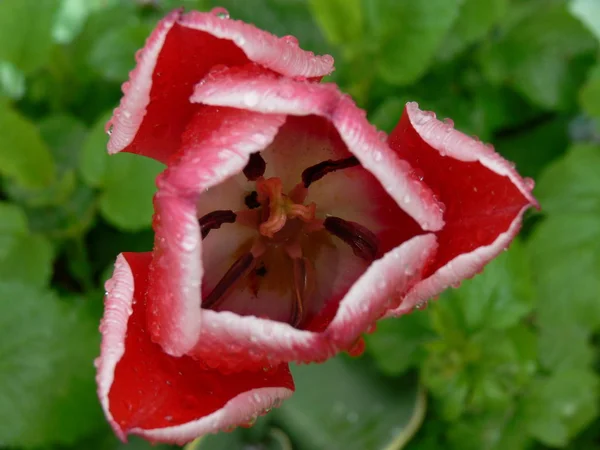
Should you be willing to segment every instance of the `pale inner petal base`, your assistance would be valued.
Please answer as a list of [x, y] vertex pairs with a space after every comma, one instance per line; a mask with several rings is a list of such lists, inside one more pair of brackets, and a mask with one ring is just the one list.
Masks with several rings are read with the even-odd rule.
[[[245, 170], [203, 193], [198, 203], [198, 218], [222, 217], [227, 220], [204, 236], [202, 248], [202, 264], [205, 269], [202, 285], [204, 306], [217, 311], [227, 311], [285, 322], [302, 329], [322, 328], [324, 322], [317, 317], [324, 310], [335, 313], [337, 305], [351, 286], [365, 271], [370, 263], [406, 239], [394, 230], [411, 221], [385, 192], [375, 178], [355, 161], [335, 129], [327, 120], [313, 116], [303, 117], [289, 117], [272, 143], [257, 156], [253, 156]], [[235, 272], [239, 266], [239, 279], [232, 282], [232, 266]], [[250, 266], [244, 256], [251, 253], [255, 258]], [[237, 220], [230, 224], [232, 215], [219, 211], [232, 211]], [[221, 298], [215, 302], [214, 290], [219, 292]], [[326, 218], [331, 227], [323, 226]]]

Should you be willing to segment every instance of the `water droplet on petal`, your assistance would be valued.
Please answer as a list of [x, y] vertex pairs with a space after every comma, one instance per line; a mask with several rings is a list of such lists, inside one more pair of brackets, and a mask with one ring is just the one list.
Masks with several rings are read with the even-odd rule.
[[281, 38], [286, 43], [290, 45], [298, 46], [299, 43], [297, 38], [295, 36], [291, 35], [287, 35]]
[[321, 57], [321, 58], [324, 63], [329, 64], [333, 64], [334, 60], [334, 59], [331, 55], [327, 54], [326, 54]]
[[377, 136], [378, 134], [378, 139], [382, 142], [386, 142], [388, 136], [386, 135], [388, 134], [383, 131], [378, 131]]
[[259, 97], [257, 93], [255, 92], [249, 92], [244, 95], [243, 102], [247, 107], [253, 107], [257, 105], [259, 101]]
[[382, 159], [382, 153], [379, 151], [375, 151], [373, 155], [373, 157], [376, 162], [380, 162]]
[[426, 301], [421, 301], [416, 304], [416, 308], [420, 310], [423, 310], [427, 308], [428, 304], [428, 302]]
[[525, 178], [524, 179], [524, 183], [527, 189], [531, 191], [534, 188], [535, 184], [534, 180], [531, 178], [527, 177]]
[[110, 137], [112, 135], [113, 129], [114, 128], [112, 122], [113, 121], [111, 121], [106, 124], [105, 129], [106, 135], [107, 133]]
[[230, 16], [228, 10], [222, 7], [216, 7], [211, 10], [211, 13], [218, 17], [222, 19], [228, 19]]

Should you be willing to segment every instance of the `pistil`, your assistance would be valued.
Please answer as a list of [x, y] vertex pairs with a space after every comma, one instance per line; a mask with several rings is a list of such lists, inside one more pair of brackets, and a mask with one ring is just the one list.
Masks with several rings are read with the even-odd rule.
[[303, 205], [295, 202], [289, 197], [283, 194], [283, 189], [281, 180], [276, 177], [266, 179], [259, 179], [256, 184], [258, 195], [258, 200], [263, 204], [268, 205], [268, 211], [265, 207], [264, 211], [269, 214], [264, 216], [265, 220], [259, 225], [259, 232], [264, 236], [271, 238], [285, 226], [288, 219], [298, 218], [304, 222], [308, 223], [315, 219], [316, 205], [312, 203], [308, 205]]

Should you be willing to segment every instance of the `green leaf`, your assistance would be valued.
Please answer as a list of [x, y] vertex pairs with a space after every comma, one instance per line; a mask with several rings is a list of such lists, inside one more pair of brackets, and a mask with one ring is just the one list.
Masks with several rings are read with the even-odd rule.
[[369, 29], [370, 38], [375, 40], [378, 50], [377, 68], [383, 79], [393, 84], [404, 85], [412, 83], [422, 76], [431, 64], [436, 53], [446, 34], [458, 16], [462, 0], [431, 0], [418, 2], [411, 0], [364, 0], [363, 4]]
[[[464, 414], [478, 413], [482, 411], [498, 412], [506, 410], [513, 400], [514, 396], [531, 378], [535, 372], [537, 347], [536, 336], [523, 324], [507, 330], [485, 330], [470, 336], [465, 335], [461, 325], [436, 318], [435, 321], [444, 321], [445, 328], [443, 337], [426, 345], [428, 352], [427, 358], [422, 367], [422, 377], [425, 385], [440, 403], [443, 416], [448, 420], [454, 421]], [[440, 315], [442, 302], [431, 307], [434, 317]]]
[[508, 0], [491, 0], [484, 2], [477, 0], [465, 0], [460, 10], [460, 14], [453, 26], [451, 31], [443, 42], [439, 52], [439, 55], [442, 60], [449, 60], [468, 46], [483, 38], [504, 15], [508, 7]]
[[155, 183], [156, 177], [165, 167], [156, 161], [134, 154], [119, 153], [109, 158], [104, 189], [100, 197], [100, 210], [104, 218], [112, 224], [124, 230], [138, 230], [150, 226], [154, 212], [152, 198], [156, 190]]
[[386, 379], [372, 370], [365, 360], [352, 360], [340, 356], [320, 365], [301, 365], [292, 368], [297, 392], [273, 413], [295, 443], [294, 449], [302, 450], [323, 449], [333, 450], [352, 449], [400, 449], [412, 436], [422, 421], [425, 408], [423, 393], [418, 389], [415, 377], [411, 375], [395, 380]]
[[109, 157], [107, 151], [108, 136], [105, 130], [105, 125], [112, 115], [111, 111], [101, 115], [99, 119], [95, 123], [82, 147], [79, 158], [79, 172], [84, 181], [91, 187], [100, 187], [104, 185], [106, 170], [109, 163]]
[[183, 450], [229, 450], [233, 449], [246, 450], [252, 450], [256, 449], [265, 450], [293, 450], [291, 442], [288, 436], [280, 429], [272, 426], [272, 416], [268, 415], [259, 418], [257, 422], [249, 429], [239, 428], [232, 432], [222, 432], [215, 435], [207, 435], [185, 446]]
[[63, 0], [55, 21], [52, 32], [54, 39], [58, 42], [65, 44], [71, 42], [81, 30], [88, 16], [92, 13], [102, 8], [106, 8], [111, 7], [117, 4], [119, 0]]
[[538, 380], [531, 386], [531, 390], [525, 401], [524, 425], [531, 435], [550, 446], [563, 446], [594, 419], [598, 413], [598, 394], [599, 380], [597, 374], [590, 371], [571, 369], [565, 369], [554, 373], [550, 377]]
[[81, 235], [91, 227], [97, 208], [97, 200], [96, 193], [90, 188], [79, 181], [70, 196], [58, 205], [32, 208], [27, 208], [26, 211], [32, 231], [41, 233], [54, 239], [60, 239], [70, 237], [76, 237]]
[[55, 15], [59, 4], [59, 0], [1, 0], [0, 5], [0, 58], [10, 62], [27, 74], [32, 72], [43, 66], [48, 60], [53, 43], [51, 34]]
[[39, 132], [44, 142], [48, 145], [50, 149], [57, 167], [59, 176], [70, 170], [76, 169], [78, 164], [78, 156], [81, 150], [82, 145], [87, 135], [87, 128], [81, 121], [71, 116], [70, 115], [58, 115], [46, 116], [43, 120], [38, 123]]
[[579, 93], [579, 102], [583, 110], [588, 114], [595, 117], [600, 118], [600, 64], [597, 64], [589, 73], [588, 77], [585, 83], [582, 87]]
[[522, 416], [514, 407], [498, 413], [487, 413], [467, 416], [450, 426], [448, 432], [448, 439], [452, 449], [461, 450], [528, 450], [532, 440], [522, 425]]
[[4, 202], [0, 202], [0, 233], [11, 233], [9, 234], [18, 233], [23, 233], [27, 232], [27, 219], [23, 211], [16, 205]]
[[154, 27], [150, 24], [136, 23], [126, 25], [122, 27], [112, 27], [105, 32], [95, 43], [90, 52], [87, 60], [90, 66], [108, 80], [119, 81], [126, 80], [130, 71], [134, 68], [135, 64], [134, 56], [136, 51], [144, 46], [144, 42]]
[[28, 230], [24, 211], [15, 205], [0, 202], [0, 280], [20, 281], [35, 286], [44, 286], [48, 283], [52, 269], [53, 250], [51, 244], [42, 236], [31, 234]]
[[509, 160], [515, 163], [520, 174], [536, 179], [545, 166], [553, 160], [561, 156], [569, 145], [568, 124], [566, 118], [557, 118], [541, 122], [537, 117], [529, 120], [524, 120], [513, 129], [510, 129], [500, 137], [496, 138], [495, 143], [496, 150]]
[[582, 144], [572, 147], [565, 157], [548, 167], [539, 180], [535, 192], [543, 206], [543, 211], [550, 216], [556, 214], [565, 215], [573, 213], [600, 213], [600, 179], [597, 175], [600, 164], [600, 146]]
[[360, 40], [363, 35], [363, 17], [361, 3], [362, 0], [309, 0], [309, 4], [313, 15], [319, 24], [327, 38], [331, 43], [339, 45], [342, 44], [348, 45], [349, 42]]
[[508, 82], [533, 102], [544, 108], [553, 109], [569, 107], [573, 97], [589, 65], [590, 58], [584, 57], [597, 48], [597, 43], [580, 22], [570, 15], [563, 4], [548, 5], [546, 1], [536, 9], [532, 8], [529, 14], [523, 14], [509, 26], [500, 40], [489, 46], [482, 54], [483, 71], [492, 83]]
[[34, 125], [25, 118], [5, 106], [0, 105], [0, 144], [0, 174], [13, 178], [23, 185], [29, 188], [41, 188], [49, 186], [53, 182], [55, 175], [55, 169], [50, 151], [43, 141]]
[[549, 368], [566, 365], [569, 361], [577, 367], [585, 367], [590, 360], [589, 335], [600, 328], [600, 185], [595, 168], [600, 164], [600, 147], [581, 145], [572, 148], [564, 157], [548, 167], [540, 179], [536, 192], [547, 217], [533, 232], [528, 247], [536, 273], [536, 285], [540, 301], [538, 307], [538, 323], [541, 329], [541, 361]]
[[388, 133], [391, 133], [399, 121], [405, 107], [406, 101], [403, 99], [396, 97], [391, 97], [385, 99], [374, 111], [369, 120], [378, 128]]
[[399, 375], [416, 366], [423, 361], [426, 355], [424, 344], [436, 336], [429, 323], [429, 314], [425, 311], [415, 311], [410, 314], [401, 317], [384, 320], [378, 323], [376, 332], [365, 336], [368, 351], [374, 358], [379, 369], [387, 375]]
[[14, 100], [20, 99], [25, 94], [25, 78], [23, 73], [11, 63], [6, 61], [0, 61], [0, 98], [4, 96]]
[[95, 395], [93, 359], [97, 352], [98, 340], [95, 321], [91, 320], [81, 308], [67, 307], [52, 294], [24, 284], [1, 282], [0, 288], [0, 384], [4, 387], [0, 395], [0, 441], [5, 445], [19, 447], [39, 447], [54, 443], [71, 444], [103, 424], [102, 414]]
[[569, 4], [569, 8], [572, 14], [584, 23], [593, 34], [600, 40], [600, 3], [595, 0], [571, 0]]
[[509, 328], [515, 325], [532, 310], [534, 301], [534, 292], [529, 261], [525, 252], [518, 241], [514, 241], [509, 251], [500, 255], [488, 265], [482, 273], [470, 280], [464, 281], [459, 289], [447, 291], [443, 296], [442, 307], [455, 308], [460, 310], [462, 315], [462, 322], [468, 331], [503, 329]]

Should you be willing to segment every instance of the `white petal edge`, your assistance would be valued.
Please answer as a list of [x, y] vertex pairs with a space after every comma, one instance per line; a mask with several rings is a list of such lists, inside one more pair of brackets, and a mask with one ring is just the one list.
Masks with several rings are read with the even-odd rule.
[[502, 233], [489, 245], [480, 247], [470, 253], [462, 254], [450, 261], [429, 277], [416, 284], [406, 296], [399, 307], [386, 313], [386, 317], [396, 317], [411, 312], [417, 305], [434, 297], [450, 286], [454, 285], [477, 274], [490, 261], [508, 247], [520, 230], [523, 215], [530, 205], [522, 207], [506, 232]]
[[379, 132], [366, 120], [364, 112], [356, 107], [351, 98], [341, 93], [335, 85], [307, 83], [284, 78], [276, 79], [270, 76], [257, 76], [249, 79], [245, 74], [224, 74], [220, 71], [220, 75], [209, 75], [196, 86], [190, 101], [217, 106], [227, 106], [270, 114], [283, 114], [300, 116], [315, 115], [329, 119], [337, 129], [342, 139], [348, 148], [359, 160], [362, 166], [376, 177], [399, 206], [418, 222], [424, 230], [436, 231], [444, 226], [442, 209], [430, 190], [422, 183], [411, 175], [412, 169], [408, 163], [398, 158], [385, 141], [388, 136]]
[[530, 203], [536, 207], [540, 206], [532, 194], [533, 184], [532, 180], [523, 179], [518, 173], [513, 165], [493, 150], [493, 147], [466, 135], [459, 131], [454, 129], [451, 124], [437, 120], [434, 113], [420, 110], [416, 102], [408, 102], [405, 107], [411, 124], [422, 140], [441, 154], [464, 162], [478, 162], [496, 174], [508, 177]]
[[154, 441], [167, 442], [182, 445], [204, 435], [226, 430], [231, 426], [247, 423], [257, 416], [267, 411], [292, 395], [293, 391], [286, 388], [280, 387], [276, 388], [257, 388], [238, 395], [228, 402], [222, 408], [207, 416], [178, 426], [153, 429], [132, 428], [129, 432]]
[[100, 329], [102, 335], [101, 354], [95, 361], [97, 372], [96, 379], [98, 387], [98, 393], [101, 405], [106, 416], [114, 431], [121, 440], [126, 440], [126, 435], [111, 415], [109, 407], [109, 394], [114, 378], [115, 367], [121, 359], [125, 351], [125, 343], [128, 321], [133, 311], [134, 279], [130, 266], [123, 254], [119, 254], [116, 261], [113, 276], [105, 283], [106, 293], [104, 315], [101, 322]]
[[[237, 356], [241, 361], [263, 361], [266, 352], [271, 365], [289, 361], [304, 362], [323, 361], [352, 344], [366, 328], [382, 316], [389, 306], [390, 301], [398, 301], [418, 278], [425, 263], [433, 254], [438, 245], [434, 234], [417, 236], [386, 253], [382, 258], [372, 263], [367, 270], [352, 286], [341, 301], [340, 306], [334, 318], [325, 331], [317, 332], [298, 330], [287, 324], [251, 316], [241, 316], [227, 311], [219, 312], [208, 310], [202, 310], [203, 327], [197, 347], [189, 353], [203, 359], [212, 353], [229, 352], [236, 348], [241, 351]], [[231, 364], [236, 365], [236, 356], [230, 355]], [[397, 273], [393, 270], [398, 266], [402, 267]], [[373, 295], [373, 289], [378, 289], [377, 295]]]
[[162, 19], [148, 38], [144, 47], [136, 55], [136, 67], [129, 75], [129, 81], [124, 83], [122, 89], [124, 94], [112, 117], [106, 125], [110, 135], [107, 147], [109, 154], [115, 154], [122, 150], [132, 142], [145, 116], [145, 110], [150, 100], [150, 93], [152, 85], [152, 75], [157, 62], [158, 56], [164, 44], [167, 34], [180, 17], [181, 11], [176, 9]]
[[329, 55], [317, 56], [267, 32], [240, 21], [221, 18], [211, 13], [191, 12], [182, 16], [182, 8], [173, 11], [160, 21], [147, 40], [145, 45], [136, 55], [136, 66], [129, 76], [129, 81], [123, 84], [123, 97], [113, 116], [107, 124], [107, 130], [111, 129], [110, 138], [107, 146], [109, 154], [118, 153], [128, 146], [134, 139], [145, 115], [145, 109], [149, 103], [154, 69], [168, 33], [175, 23], [210, 34], [218, 38], [231, 40], [243, 51], [250, 60], [287, 76], [310, 77], [322, 77], [334, 71], [333, 58]]

